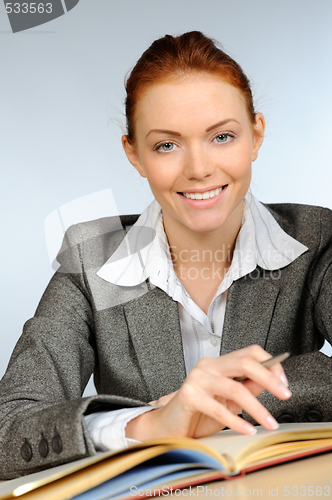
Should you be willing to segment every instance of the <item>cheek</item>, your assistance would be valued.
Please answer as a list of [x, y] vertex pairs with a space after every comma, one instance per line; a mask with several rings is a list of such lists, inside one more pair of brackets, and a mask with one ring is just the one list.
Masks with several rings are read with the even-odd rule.
[[227, 176], [225, 180], [230, 182], [232, 181], [237, 183], [246, 182], [251, 178], [251, 162], [247, 161], [245, 162], [240, 159], [240, 161], [235, 161], [238, 160], [233, 158], [233, 160], [227, 164], [225, 163], [220, 167], [223, 173]]
[[249, 176], [251, 176], [252, 152], [251, 143], [249, 144], [245, 144], [242, 148], [232, 152], [233, 153], [227, 160], [227, 169], [230, 176], [234, 179], [240, 181], [247, 178]]
[[167, 191], [168, 191], [168, 184], [160, 177], [153, 178], [149, 177], [148, 180], [151, 189], [154, 195], [158, 198], [158, 193], [159, 195], [161, 194]]
[[171, 188], [172, 188], [178, 177], [178, 169], [174, 161], [167, 161], [167, 158], [158, 158], [155, 157], [151, 160], [146, 162], [144, 168], [148, 181], [152, 189], [160, 191], [166, 191]]

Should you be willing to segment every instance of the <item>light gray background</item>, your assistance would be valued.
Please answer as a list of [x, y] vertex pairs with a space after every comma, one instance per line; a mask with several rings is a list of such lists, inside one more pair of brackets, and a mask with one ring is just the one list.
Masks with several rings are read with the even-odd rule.
[[[46, 248], [43, 222], [56, 209], [84, 196], [112, 188], [118, 213], [140, 213], [152, 199], [148, 187], [125, 158], [120, 141], [123, 125], [124, 75], [153, 40], [167, 33], [174, 34], [197, 29], [219, 40], [226, 51], [240, 63], [254, 84], [257, 110], [265, 114], [267, 121], [266, 138], [258, 159], [254, 164], [253, 193], [265, 202], [296, 202], [331, 207], [332, 163], [331, 155], [332, 117], [331, 83], [332, 79], [332, 2], [328, 0], [257, 0], [121, 0], [81, 0], [73, 10], [52, 22], [21, 33], [12, 34], [4, 6], [0, 3], [0, 148], [1, 256], [0, 376], [4, 372], [11, 352], [26, 320], [32, 316], [45, 286], [53, 273]], [[109, 210], [101, 202], [100, 212]], [[88, 218], [89, 205], [83, 216]]]

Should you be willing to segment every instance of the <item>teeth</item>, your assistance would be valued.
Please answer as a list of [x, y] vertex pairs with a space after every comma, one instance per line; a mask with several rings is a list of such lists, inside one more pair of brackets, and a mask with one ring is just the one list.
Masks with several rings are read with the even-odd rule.
[[200, 200], [205, 199], [212, 198], [217, 195], [221, 192], [223, 188], [217, 188], [217, 189], [209, 191], [207, 191], [203, 193], [183, 193], [183, 195], [187, 198], [196, 200]]

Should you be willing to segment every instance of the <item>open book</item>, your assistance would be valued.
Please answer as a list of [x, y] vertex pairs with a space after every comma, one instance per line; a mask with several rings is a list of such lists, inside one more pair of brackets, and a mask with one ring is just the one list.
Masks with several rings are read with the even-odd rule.
[[0, 499], [19, 498], [26, 500], [65, 500], [73, 498], [77, 500], [104, 500], [114, 498], [119, 500], [132, 499], [134, 495], [144, 499], [159, 493], [164, 494], [172, 488], [182, 488], [214, 480], [242, 475], [251, 471], [307, 456], [332, 450], [332, 422], [324, 423], [281, 424], [277, 431], [268, 431], [259, 426], [255, 436], [244, 436], [229, 430], [223, 431], [213, 436], [196, 440], [187, 438], [153, 440], [116, 453], [108, 452], [0, 484]]

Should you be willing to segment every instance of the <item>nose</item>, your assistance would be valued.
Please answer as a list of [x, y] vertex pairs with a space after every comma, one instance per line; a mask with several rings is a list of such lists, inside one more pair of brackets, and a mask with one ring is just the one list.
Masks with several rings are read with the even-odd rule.
[[197, 147], [189, 149], [185, 158], [184, 172], [186, 176], [189, 180], [201, 180], [208, 177], [212, 175], [214, 169], [212, 161], [202, 147]]

